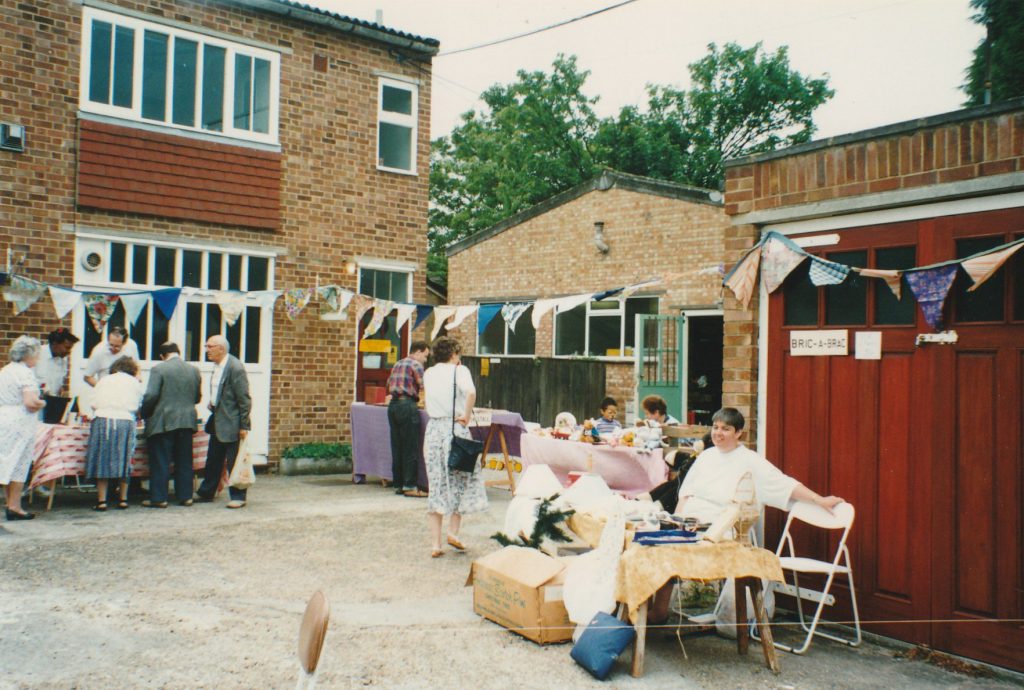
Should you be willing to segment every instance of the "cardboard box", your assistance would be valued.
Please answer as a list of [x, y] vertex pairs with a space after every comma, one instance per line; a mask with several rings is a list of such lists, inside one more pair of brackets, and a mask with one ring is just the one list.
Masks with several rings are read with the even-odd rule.
[[510, 546], [474, 561], [466, 585], [473, 585], [474, 612], [524, 637], [540, 644], [558, 643], [570, 640], [575, 626], [569, 619], [563, 602], [562, 587], [564, 580], [565, 562], [530, 548]]

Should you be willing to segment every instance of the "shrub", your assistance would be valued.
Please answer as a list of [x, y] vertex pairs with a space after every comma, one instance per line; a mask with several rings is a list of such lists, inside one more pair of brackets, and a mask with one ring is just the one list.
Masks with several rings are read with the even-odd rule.
[[316, 459], [339, 458], [350, 459], [352, 454], [350, 444], [317, 442], [315, 443], [305, 443], [290, 447], [284, 450], [282, 458], [309, 458]]

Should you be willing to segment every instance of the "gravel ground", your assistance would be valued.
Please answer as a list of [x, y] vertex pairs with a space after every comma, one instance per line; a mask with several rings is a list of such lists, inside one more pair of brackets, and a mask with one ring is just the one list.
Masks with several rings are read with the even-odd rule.
[[600, 688], [1020, 687], [1021, 677], [1006, 675], [983, 679], [951, 673], [925, 663], [894, 658], [894, 650], [868, 643], [856, 650], [817, 640], [806, 658], [780, 652], [781, 676], [767, 671], [756, 646], [745, 658], [736, 655], [734, 642], [711, 636], [686, 639], [687, 661], [673, 634], [649, 634], [645, 678], [635, 680], [628, 674], [629, 652], [623, 653], [609, 682], [594, 681], [569, 658], [570, 645], [541, 647], [473, 614], [470, 588], [463, 587], [472, 559], [498, 547], [487, 537], [500, 527], [509, 497], [506, 491], [490, 488], [491, 508], [487, 514], [468, 516], [462, 534], [471, 551], [430, 560], [424, 500], [397, 496], [377, 485], [353, 486], [348, 477], [260, 477], [246, 510], [224, 510], [225, 500], [188, 508], [112, 510], [102, 515], [88, 509], [95, 496], [63, 489], [54, 510], [32, 522], [5, 523], [0, 538], [0, 688], [287, 688], [295, 685], [298, 668], [295, 652], [299, 622], [310, 593], [321, 588], [331, 603], [332, 614], [318, 683], [323, 688], [379, 687], [392, 688]]

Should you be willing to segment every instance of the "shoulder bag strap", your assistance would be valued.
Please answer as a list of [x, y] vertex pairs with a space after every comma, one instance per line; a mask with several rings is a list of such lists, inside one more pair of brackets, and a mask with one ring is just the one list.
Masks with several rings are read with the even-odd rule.
[[455, 411], [457, 391], [457, 373], [458, 365], [455, 365], [453, 372], [453, 402], [452, 409], [453, 413], [452, 430], [452, 435], [454, 438], [455, 424]]

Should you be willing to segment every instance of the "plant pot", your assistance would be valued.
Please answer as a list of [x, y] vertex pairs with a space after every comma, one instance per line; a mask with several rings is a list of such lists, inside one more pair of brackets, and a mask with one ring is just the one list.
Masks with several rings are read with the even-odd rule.
[[282, 458], [280, 465], [280, 474], [288, 476], [297, 475], [315, 475], [346, 474], [352, 472], [352, 462], [350, 458], [339, 457], [333, 458], [314, 458], [303, 457], [299, 458]]

